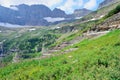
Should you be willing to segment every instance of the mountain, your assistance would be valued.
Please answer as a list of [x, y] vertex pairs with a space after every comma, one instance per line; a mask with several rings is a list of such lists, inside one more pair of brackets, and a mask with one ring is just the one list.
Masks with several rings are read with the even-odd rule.
[[[0, 6], [0, 14], [1, 12], [0, 18], [0, 22], [15, 24], [22, 25], [33, 25], [31, 26], [38, 25], [49, 25], [49, 22], [43, 18], [48, 17], [65, 17], [66, 15], [66, 13], [65, 12], [61, 10], [56, 8], [52, 11], [47, 7], [44, 5], [33, 5], [29, 6], [24, 4], [20, 4], [22, 5], [14, 6], [13, 4], [11, 8], [7, 8], [2, 6]], [[17, 9], [16, 10], [14, 9], [10, 9], [12, 8], [13, 8], [13, 7]]]
[[18, 9], [19, 17], [23, 20], [20, 20], [24, 22], [24, 25], [48, 25], [48, 22], [42, 18], [50, 16], [52, 12], [49, 8], [43, 5], [32, 5], [30, 6], [23, 4], [15, 7], [19, 8]]
[[52, 13], [52, 17], [66, 17], [66, 13], [63, 11], [59, 9], [55, 8]]
[[92, 11], [84, 8], [82, 9], [76, 9], [73, 14], [74, 17], [82, 17], [92, 12]]
[[99, 8], [102, 8], [111, 4], [118, 2], [120, 0], [104, 0], [99, 6]]
[[[101, 8], [99, 7], [100, 8], [96, 11], [94, 11], [87, 15], [83, 17], [80, 21], [84, 21], [93, 20], [97, 20], [103, 17], [109, 13], [109, 12], [115, 8], [120, 4], [120, 0], [114, 0], [113, 4], [112, 1], [111, 4], [108, 5]], [[100, 5], [106, 2], [107, 0], [104, 1], [104, 2], [100, 4]], [[117, 2], [116, 3], [116, 1], [117, 1]], [[109, 3], [109, 2], [108, 1], [108, 3]], [[110, 1], [111, 1], [111, 0], [110, 0]]]
[[11, 5], [11, 7], [9, 8], [5, 8], [7, 7], [0, 6], [0, 22], [3, 23], [15, 24], [20, 25], [38, 26], [47, 26], [53, 24], [59, 23], [63, 21], [63, 22], [66, 21], [68, 22], [69, 21], [76, 19], [77, 17], [81, 17], [86, 15], [90, 13], [92, 11], [85, 9], [79, 9], [74, 11], [74, 13], [69, 15], [64, 12], [63, 10], [55, 8], [54, 10], [49, 9], [47, 6], [43, 5], [31, 5], [31, 6], [24, 4], [20, 4], [22, 5]]
[[[19, 21], [21, 20], [17, 19], [17, 15], [18, 16], [19, 16], [18, 12], [14, 10], [1, 6], [0, 7], [0, 22], [5, 22], [6, 24], [6, 22], [14, 24], [16, 23], [17, 25], [18, 23], [21, 24]], [[16, 21], [17, 20], [17, 23]]]

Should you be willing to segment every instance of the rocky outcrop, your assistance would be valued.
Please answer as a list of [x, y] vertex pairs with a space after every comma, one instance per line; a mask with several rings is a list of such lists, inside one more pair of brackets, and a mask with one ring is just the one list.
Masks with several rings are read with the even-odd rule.
[[92, 11], [84, 8], [82, 9], [76, 9], [73, 14], [75, 18], [76, 17], [82, 17], [92, 12]]
[[60, 9], [55, 8], [52, 12], [51, 18], [52, 17], [66, 17], [67, 14], [63, 11]]
[[92, 31], [104, 31], [109, 30], [120, 29], [120, 12], [107, 19], [105, 21], [98, 25], [90, 29]]
[[102, 8], [111, 4], [118, 2], [120, 0], [104, 0], [99, 6], [99, 8]]
[[106, 20], [100, 25], [98, 26], [101, 27], [103, 26], [104, 27], [114, 28], [112, 29], [117, 28], [119, 28], [120, 24], [120, 13], [118, 13], [114, 15]]

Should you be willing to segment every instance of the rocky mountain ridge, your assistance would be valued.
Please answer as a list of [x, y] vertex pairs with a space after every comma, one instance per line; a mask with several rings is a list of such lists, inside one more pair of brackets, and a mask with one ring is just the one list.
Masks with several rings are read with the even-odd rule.
[[83, 8], [84, 9], [76, 9], [73, 14], [73, 16], [77, 17], [81, 17], [85, 16], [93, 11], [87, 9]]
[[119, 1], [120, 0], [104, 0], [99, 6], [99, 8], [104, 8], [102, 7], [108, 6]]
[[[53, 21], [49, 22], [50, 21], [44, 18], [51, 18], [50, 20], [56, 19], [55, 20], [59, 18], [61, 20], [57, 22], [55, 24], [61, 22], [61, 21], [66, 21], [67, 19], [67, 21], [75, 19], [75, 17], [81, 17], [88, 14], [88, 13], [92, 11], [90, 11], [86, 9], [75, 10], [75, 12], [74, 13], [69, 15], [67, 14], [63, 11], [57, 8], [56, 8], [53, 10], [49, 9], [47, 6], [43, 5], [31, 5], [31, 6], [24, 4], [20, 4], [22, 5], [16, 5], [18, 6], [12, 5], [11, 4], [11, 8], [7, 8], [7, 7], [0, 6], [0, 14], [1, 12], [0, 18], [0, 22], [5, 23], [15, 24], [19, 25], [23, 25], [38, 26], [47, 26], [51, 24], [54, 24], [54, 23], [55, 22]], [[84, 14], [82, 13], [85, 12]], [[50, 23], [52, 22], [53, 22], [53, 23]], [[61, 19], [62, 17], [62, 20]]]
[[[67, 15], [64, 13], [65, 12], [59, 9], [55, 9], [52, 11], [47, 7], [43, 5], [32, 5], [30, 6], [23, 4], [22, 5], [14, 6], [15, 7], [19, 10], [15, 10], [7, 8], [6, 7], [0, 6], [0, 11], [1, 15], [0, 16], [0, 22], [15, 24], [22, 25], [48, 25], [49, 23], [45, 20], [42, 18], [47, 17], [64, 17]], [[59, 12], [58, 13], [58, 14], [55, 13]], [[55, 14], [57, 15], [54, 15]]]

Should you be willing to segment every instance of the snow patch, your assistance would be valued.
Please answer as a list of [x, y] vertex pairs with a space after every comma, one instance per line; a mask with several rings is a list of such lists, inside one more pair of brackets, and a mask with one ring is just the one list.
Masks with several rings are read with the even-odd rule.
[[77, 17], [74, 19], [81, 19], [83, 17]]
[[98, 18], [102, 18], [106, 15], [102, 15]]
[[26, 26], [14, 25], [16, 24], [4, 23], [0, 22], [0, 26], [8, 27], [13, 28], [24, 27]]
[[96, 18], [92, 18], [90, 21], [98, 20]]
[[54, 18], [50, 17], [44, 17], [46, 18], [43, 18], [49, 22], [53, 22], [52, 23], [57, 21], [61, 21], [65, 20], [65, 18], [59, 17]]
[[29, 32], [37, 30], [34, 28], [32, 28], [28, 30], [31, 31]]
[[12, 5], [11, 4], [10, 9], [12, 9], [17, 11], [18, 9], [16, 6]]

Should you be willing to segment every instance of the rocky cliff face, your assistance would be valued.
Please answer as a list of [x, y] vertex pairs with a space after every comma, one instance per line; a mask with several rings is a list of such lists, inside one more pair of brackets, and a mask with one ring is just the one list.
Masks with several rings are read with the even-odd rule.
[[82, 17], [90, 13], [91, 12], [93, 11], [87, 9], [83, 8], [84, 9], [76, 9], [73, 14], [75, 17]]
[[43, 18], [48, 17], [65, 17], [66, 15], [67, 14], [63, 11], [59, 9], [57, 9], [57, 8], [52, 11], [47, 7], [43, 5], [32, 5], [30, 6], [23, 4], [17, 6], [13, 6], [17, 8], [17, 10], [15, 10], [1, 6], [0, 7], [0, 22], [15, 24], [22, 25], [34, 25], [32, 26], [37, 25], [47, 25], [50, 23], [48, 22]]
[[105, 27], [115, 25], [120, 25], [120, 12], [116, 14], [104, 21], [100, 26], [104, 26]]
[[120, 12], [110, 17], [100, 24], [92, 28], [93, 31], [96, 31], [94, 30], [99, 31], [104, 31], [109, 30], [120, 29]]
[[[18, 15], [19, 15], [17, 11], [11, 9], [1, 6], [0, 7], [0, 22], [5, 22], [6, 24], [6, 22], [14, 24], [14, 23], [18, 23], [16, 21]], [[19, 19], [18, 18], [18, 20], [19, 20]]]
[[[47, 6], [43, 5], [33, 5], [29, 6], [25, 4], [23, 4], [16, 6], [12, 5], [12, 10], [11, 8], [7, 8], [2, 6], [0, 6], [0, 22], [5, 23], [15, 24], [19, 25], [23, 25], [38, 26], [46, 26], [51, 24], [55, 24], [53, 23], [52, 23], [45, 19], [45, 18], [49, 18], [48, 17], [52, 19], [52, 18], [56, 19], [60, 18], [64, 18], [64, 21], [70, 21], [76, 18], [77, 17], [81, 17], [86, 15], [90, 13], [92, 11], [85, 9], [81, 9], [75, 10], [73, 14], [68, 15], [63, 11], [59, 9], [55, 8], [53, 11], [48, 8]], [[62, 21], [58, 21], [58, 23], [60, 22]], [[55, 23], [56, 25], [56, 22]]]
[[59, 9], [55, 8], [52, 13], [52, 17], [66, 17], [67, 14], [63, 11]]
[[120, 0], [104, 0], [99, 6], [99, 8], [101, 8], [109, 5], [117, 2], [120, 1]]

